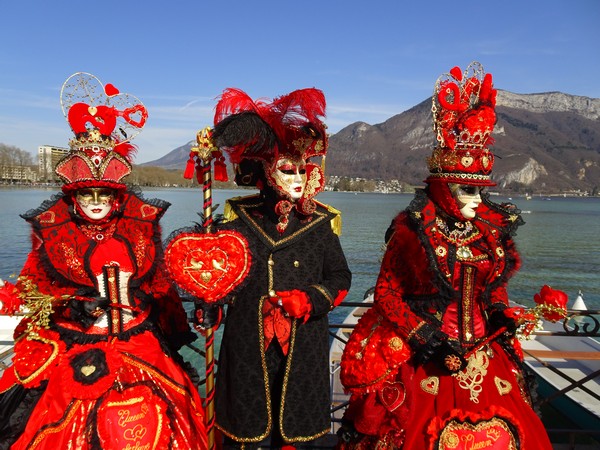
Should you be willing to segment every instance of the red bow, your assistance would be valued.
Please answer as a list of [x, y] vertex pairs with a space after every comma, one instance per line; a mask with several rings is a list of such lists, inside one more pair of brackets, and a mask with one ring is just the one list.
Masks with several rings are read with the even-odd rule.
[[[276, 302], [272, 303], [270, 298], [263, 303], [263, 325], [265, 340], [265, 350], [267, 349], [274, 337], [277, 337], [284, 354], [287, 355], [289, 349], [289, 345], [291, 329], [291, 318], [285, 315], [284, 311]], [[277, 301], [277, 296], [273, 298]]]

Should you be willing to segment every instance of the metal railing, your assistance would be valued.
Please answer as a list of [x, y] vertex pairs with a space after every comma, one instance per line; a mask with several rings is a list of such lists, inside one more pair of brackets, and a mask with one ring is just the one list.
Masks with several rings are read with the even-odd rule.
[[[538, 393], [536, 406], [541, 412], [541, 416], [555, 449], [587, 449], [598, 448], [600, 440], [600, 429], [589, 429], [581, 428], [560, 416], [560, 399], [565, 399], [570, 392], [579, 388], [600, 403], [600, 395], [583, 385], [591, 380], [600, 380], [600, 361], [598, 370], [593, 371], [580, 379], [575, 379], [556, 363], [550, 360], [580, 355], [584, 355], [587, 359], [600, 360], [600, 352], [577, 352], [573, 354], [568, 354], [564, 352], [557, 352], [547, 355], [533, 353], [529, 355], [525, 351], [527, 360], [536, 361], [566, 381], [569, 385], [559, 390], [543, 396]], [[537, 330], [532, 333], [532, 337], [546, 337], [551, 336], [563, 339], [574, 339], [587, 337], [600, 340], [600, 310], [569, 310], [565, 319], [561, 322], [562, 326], [551, 331], [543, 330]], [[333, 380], [336, 376], [335, 371], [339, 371], [339, 365], [331, 365], [332, 386], [331, 420], [332, 426], [330, 434], [319, 439], [310, 447], [302, 448], [325, 449], [333, 449], [337, 440], [335, 432], [339, 427], [343, 413], [348, 405], [347, 396], [342, 392], [336, 390]], [[354, 323], [338, 323], [333, 322], [328, 326], [332, 345], [335, 340], [343, 346], [347, 342], [337, 331], [341, 329], [351, 330], [355, 327]], [[358, 307], [367, 308], [372, 307], [372, 302], [344, 302], [336, 308], [346, 308], [350, 311]], [[194, 352], [203, 357], [204, 353], [201, 349], [192, 346]], [[559, 418], [558, 422], [551, 423], [556, 414]]]
[[[538, 395], [537, 406], [541, 409], [542, 419], [553, 442], [562, 442], [554, 447], [558, 449], [571, 449], [598, 448], [600, 440], [600, 428], [586, 429], [566, 421], [551, 423], [547, 416], [561, 411], [561, 402], [568, 398], [568, 394], [576, 390], [582, 391], [600, 404], [600, 394], [584, 385], [591, 380], [600, 380], [600, 354], [597, 350], [589, 351], [584, 350], [573, 352], [525, 352], [527, 361], [534, 361], [565, 381], [565, 386], [546, 395]], [[564, 339], [591, 338], [600, 341], [600, 310], [569, 310], [561, 325], [550, 331], [546, 330], [533, 331], [533, 337], [550, 337]], [[343, 392], [334, 392], [332, 382], [332, 403], [331, 407], [332, 427], [331, 434], [320, 439], [313, 445], [313, 449], [332, 449], [336, 441], [335, 431], [339, 426], [343, 412], [348, 405], [347, 400], [338, 401]], [[578, 379], [566, 372], [565, 361], [574, 358], [590, 360], [599, 361], [596, 368]], [[330, 339], [345, 345], [347, 341], [339, 335], [338, 330], [343, 329], [352, 330], [356, 324], [354, 323], [330, 323]], [[373, 305], [369, 302], [345, 302], [337, 307], [353, 309], [358, 307], [367, 308]], [[199, 358], [204, 358], [204, 351], [193, 344], [188, 346]], [[339, 365], [332, 368], [332, 380], [335, 376], [334, 370], [339, 370]], [[205, 380], [199, 380], [201, 387]], [[585, 444], [586, 440], [593, 443]]]

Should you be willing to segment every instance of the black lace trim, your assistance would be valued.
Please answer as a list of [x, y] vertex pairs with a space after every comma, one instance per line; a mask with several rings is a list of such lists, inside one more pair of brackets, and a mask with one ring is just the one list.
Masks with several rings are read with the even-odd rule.
[[[109, 334], [88, 334], [62, 327], [57, 324], [52, 324], [50, 328], [59, 333], [61, 338], [69, 348], [76, 344], [80, 345], [89, 344], [94, 344], [100, 342], [105, 341], [109, 338]], [[126, 331], [119, 333], [116, 337], [118, 340], [128, 342], [132, 336], [138, 335], [146, 331], [151, 331], [156, 337], [160, 337], [160, 332], [156, 325], [149, 320], [147, 320], [135, 327]]]
[[[425, 190], [420, 189], [416, 191], [415, 197], [409, 205], [406, 210], [408, 214], [408, 222], [410, 226], [416, 233], [425, 249], [431, 271], [434, 275], [434, 282], [439, 291], [439, 296], [443, 299], [442, 304], [444, 308], [457, 296], [457, 294], [438, 266], [437, 257], [425, 230], [432, 224], [424, 222], [421, 216], [415, 213], [420, 213], [431, 201], [427, 196]], [[451, 248], [447, 256], [449, 269], [452, 270], [456, 261], [456, 254]], [[439, 215], [439, 210], [437, 207], [436, 211]]]

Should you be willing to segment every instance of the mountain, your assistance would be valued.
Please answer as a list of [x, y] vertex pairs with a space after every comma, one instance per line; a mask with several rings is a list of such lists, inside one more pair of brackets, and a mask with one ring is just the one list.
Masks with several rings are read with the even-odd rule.
[[[600, 100], [556, 92], [533, 94], [518, 94], [499, 90], [497, 101], [497, 123], [493, 134], [495, 142], [492, 148], [496, 157], [493, 175], [499, 189], [533, 193], [597, 192], [600, 188]], [[426, 160], [436, 143], [432, 127], [431, 100], [428, 99], [380, 124], [372, 125], [362, 122], [351, 124], [330, 137], [330, 145], [327, 157], [327, 175], [387, 180], [397, 179], [406, 184], [421, 185], [427, 174]], [[144, 164], [170, 168], [184, 169], [192, 141], [157, 160]]]
[[156, 160], [140, 164], [143, 166], [154, 166], [166, 169], [177, 169], [183, 171], [189, 158], [190, 150], [192, 146], [196, 145], [196, 140], [192, 140], [181, 146], [176, 148], [164, 156]]

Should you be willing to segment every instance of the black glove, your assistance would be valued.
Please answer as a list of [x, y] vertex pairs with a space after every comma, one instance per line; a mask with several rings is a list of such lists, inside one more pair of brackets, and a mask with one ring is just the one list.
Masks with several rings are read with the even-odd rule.
[[408, 342], [414, 353], [413, 360], [418, 365], [423, 365], [430, 361], [442, 345], [448, 338], [446, 334], [438, 330], [430, 324], [426, 324], [420, 327], [408, 341]]
[[194, 325], [197, 330], [202, 332], [211, 328], [218, 328], [221, 322], [222, 316], [222, 305], [218, 304], [210, 304], [202, 302], [196, 302], [195, 304]]
[[100, 316], [109, 307], [109, 299], [104, 297], [100, 297], [98, 292], [96, 296], [84, 296], [78, 295], [72, 298], [67, 304], [69, 317], [73, 320], [78, 322], [86, 328], [88, 328], [93, 325]]
[[494, 333], [504, 327], [506, 329], [505, 333], [510, 336], [514, 336], [518, 327], [518, 326], [514, 319], [506, 315], [505, 312], [508, 308], [505, 304], [494, 304], [491, 311], [489, 315], [488, 323], [490, 331], [490, 333]]
[[465, 367], [467, 362], [458, 350], [454, 349], [450, 343], [448, 335], [438, 329], [434, 325], [426, 324], [419, 328], [409, 340], [409, 344], [413, 350], [414, 354], [413, 359], [417, 365], [423, 365], [430, 361], [434, 362], [443, 369], [451, 373], [457, 372]]

